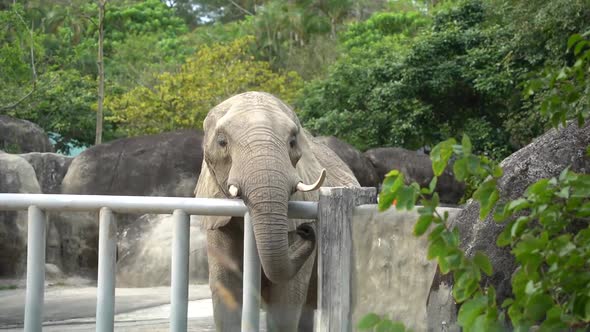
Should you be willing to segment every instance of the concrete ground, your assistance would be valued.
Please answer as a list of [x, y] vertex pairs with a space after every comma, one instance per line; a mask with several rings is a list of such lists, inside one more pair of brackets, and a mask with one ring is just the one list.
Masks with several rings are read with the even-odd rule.
[[[170, 297], [170, 287], [154, 287], [152, 288], [117, 288], [115, 304], [115, 330], [122, 331], [169, 331]], [[46, 286], [44, 306], [44, 318], [43, 331], [95, 331], [96, 292], [96, 288], [91, 286], [58, 286]], [[208, 285], [191, 285], [189, 290], [188, 331], [214, 331], [212, 312], [211, 294]], [[24, 312], [25, 292], [24, 288], [0, 290], [0, 331], [22, 331]]]

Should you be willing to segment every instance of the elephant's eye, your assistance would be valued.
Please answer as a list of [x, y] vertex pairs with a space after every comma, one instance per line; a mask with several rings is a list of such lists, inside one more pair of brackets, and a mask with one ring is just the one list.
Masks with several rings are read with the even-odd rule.
[[289, 144], [291, 148], [294, 148], [296, 145], [296, 136], [294, 135], [295, 136], [291, 136], [291, 138], [289, 140]]
[[219, 146], [223, 147], [227, 146], [227, 140], [225, 136], [226, 135], [220, 134], [217, 138], [217, 142], [219, 145]]

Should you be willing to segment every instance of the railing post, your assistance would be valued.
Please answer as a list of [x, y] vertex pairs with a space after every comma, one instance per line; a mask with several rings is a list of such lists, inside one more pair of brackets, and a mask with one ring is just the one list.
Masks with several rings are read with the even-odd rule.
[[97, 292], [96, 321], [96, 332], [114, 331], [114, 314], [115, 292], [116, 261], [117, 243], [117, 228], [113, 213], [110, 208], [103, 207], [100, 211], [99, 216], [99, 246], [98, 269]]
[[244, 260], [243, 283], [243, 300], [241, 330], [243, 332], [259, 332], [260, 301], [261, 266], [249, 212], [244, 215]]
[[189, 256], [190, 234], [190, 217], [183, 210], [175, 210], [173, 213], [173, 220], [174, 226], [173, 234], [171, 274], [171, 306], [170, 331], [175, 332], [187, 332], [188, 291]]
[[28, 207], [28, 223], [27, 248], [26, 295], [25, 314], [24, 331], [29, 332], [42, 331], [44, 296], [45, 268], [46, 221], [44, 212], [35, 206]]
[[352, 331], [351, 313], [352, 295], [352, 273], [353, 269], [352, 223], [353, 210], [356, 205], [374, 203], [376, 199], [376, 188], [369, 188], [321, 187], [318, 210], [318, 314], [315, 330], [323, 332], [347, 332]]

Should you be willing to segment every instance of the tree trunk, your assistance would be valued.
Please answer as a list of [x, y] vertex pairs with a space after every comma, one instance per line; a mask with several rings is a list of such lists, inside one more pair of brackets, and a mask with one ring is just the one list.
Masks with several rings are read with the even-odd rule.
[[98, 100], [96, 120], [96, 127], [95, 144], [102, 144], [103, 120], [104, 89], [104, 71], [103, 52], [104, 30], [104, 20], [105, 12], [106, 0], [98, 0], [99, 13], [98, 28], [98, 54], [97, 58], [98, 74]]

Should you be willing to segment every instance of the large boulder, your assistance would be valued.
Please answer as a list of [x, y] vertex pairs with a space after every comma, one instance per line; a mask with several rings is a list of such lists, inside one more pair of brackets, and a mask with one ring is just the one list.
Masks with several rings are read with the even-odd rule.
[[[87, 149], [73, 160], [62, 182], [61, 194], [161, 196], [192, 197], [202, 162], [202, 133], [197, 131], [179, 131], [161, 134], [121, 139]], [[56, 246], [48, 244], [48, 262], [57, 264], [66, 273], [74, 273], [96, 277], [98, 247], [98, 222], [96, 213], [58, 213], [52, 215], [50, 220], [60, 238], [55, 241]], [[137, 219], [140, 215], [117, 214], [117, 220], [119, 239], [128, 225]]]
[[354, 174], [362, 187], [378, 187], [383, 178], [378, 176], [373, 165], [371, 163], [366, 157], [351, 145], [332, 136], [323, 136], [321, 137], [316, 137], [315, 140], [329, 147], [333, 151], [347, 164]]
[[0, 149], [6, 152], [15, 153], [42, 152], [53, 152], [54, 149], [46, 133], [37, 125], [28, 121], [14, 118], [4, 115], [0, 115]]
[[[530, 144], [505, 159], [501, 164], [504, 170], [504, 175], [498, 180], [498, 187], [500, 194], [500, 201], [513, 200], [523, 195], [527, 187], [541, 179], [558, 176], [561, 171], [569, 166], [574, 172], [585, 173], [590, 173], [590, 159], [586, 155], [586, 148], [590, 143], [590, 125], [580, 128], [572, 124], [565, 128], [553, 129], [536, 139]], [[461, 246], [469, 256], [478, 251], [484, 251], [488, 256], [492, 264], [494, 273], [490, 278], [486, 278], [484, 282], [493, 285], [497, 292], [499, 303], [512, 294], [511, 289], [511, 278], [516, 268], [516, 263], [508, 248], [500, 248], [496, 246], [496, 240], [506, 224], [494, 222], [491, 216], [479, 222], [479, 206], [477, 202], [470, 202], [451, 224], [457, 226], [461, 235]], [[429, 297], [428, 311], [429, 323], [429, 329], [433, 331], [439, 330], [442, 321], [448, 322], [453, 321], [457, 313], [457, 308], [449, 293], [453, 282], [450, 277], [437, 274], [434, 279]]]
[[[27, 211], [0, 211], [0, 277], [15, 277], [21, 275], [25, 269], [27, 236], [26, 238], [27, 220]], [[0, 152], [0, 193], [41, 193], [40, 187], [36, 179], [35, 172], [31, 165], [24, 159], [17, 155]]]
[[61, 183], [74, 157], [69, 157], [64, 155], [53, 153], [48, 153], [30, 152], [32, 153], [22, 154], [21, 157], [28, 161], [34, 169], [43, 194], [57, 194], [61, 193]]
[[74, 159], [62, 183], [62, 194], [111, 195], [168, 196], [192, 197], [200, 169], [202, 158], [202, 132], [188, 130], [145, 136], [121, 139], [105, 144], [95, 146], [84, 151]]
[[[432, 170], [432, 165], [429, 156], [423, 153], [408, 150], [401, 148], [389, 147], [387, 148], [379, 148], [368, 150], [364, 154], [374, 166], [379, 179], [383, 179], [388, 172], [394, 169], [400, 170], [405, 176], [407, 180], [411, 182], [415, 181], [423, 187], [427, 187], [434, 174]], [[457, 204], [465, 192], [465, 185], [455, 180], [451, 171], [447, 169], [438, 180], [436, 189], [440, 196], [440, 201], [444, 203], [453, 204]]]
[[[121, 233], [118, 250], [119, 256], [117, 264], [117, 287], [149, 287], [170, 285], [171, 268], [172, 240], [174, 224], [171, 215], [156, 215], [146, 214], [128, 225]], [[206, 283], [208, 279], [208, 271], [206, 234], [200, 227], [200, 221], [196, 219], [191, 221], [190, 231], [189, 282], [194, 283]]]

